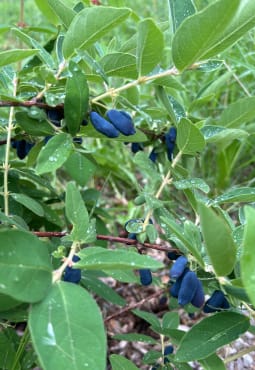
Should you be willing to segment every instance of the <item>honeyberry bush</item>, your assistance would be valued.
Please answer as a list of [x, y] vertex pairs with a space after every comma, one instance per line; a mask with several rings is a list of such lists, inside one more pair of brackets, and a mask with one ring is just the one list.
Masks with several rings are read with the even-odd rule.
[[[143, 361], [150, 368], [191, 369], [190, 361], [198, 361], [204, 369], [224, 369], [226, 365], [216, 352], [221, 347], [230, 343], [247, 331], [255, 332], [250, 320], [254, 316], [255, 292], [255, 262], [254, 258], [255, 222], [253, 175], [254, 121], [254, 46], [255, 4], [253, 0], [183, 1], [173, 0], [157, 2], [103, 1], [35, 0], [39, 24], [30, 23], [22, 6], [18, 25], [4, 24], [0, 29], [3, 49], [0, 53], [1, 158], [0, 303], [1, 328], [0, 335], [0, 369], [28, 369], [38, 366], [46, 370], [68, 368], [102, 370], [107, 367], [107, 336], [101, 312], [93, 293], [116, 305], [116, 311], [125, 306], [125, 300], [101, 281], [99, 277], [112, 276], [122, 283], [141, 284], [135, 270], [149, 270], [153, 272], [152, 283], [168, 297], [169, 311], [161, 319], [149, 312], [137, 309], [134, 313], [148, 322], [159, 339], [131, 333], [118, 339], [150, 342], [153, 348], [145, 354]], [[160, 275], [167, 274], [172, 262], [167, 266], [145, 254], [156, 244], [160, 249], [186, 256], [191, 270], [195, 272], [208, 297], [221, 290], [231, 307], [207, 314], [186, 333], [179, 329], [178, 302], [169, 292], [169, 286], [160, 282]], [[136, 133], [111, 138], [95, 129], [89, 113], [96, 112], [103, 120], [110, 109], [128, 113], [132, 118]], [[128, 359], [116, 354], [108, 358], [113, 370], [138, 368]], [[20, 339], [13, 328], [14, 323], [23, 321], [28, 323], [24, 334]], [[166, 134], [175, 127], [177, 136], [170, 149], [166, 145]], [[130, 239], [115, 238], [129, 219], [126, 228]], [[187, 312], [202, 311], [189, 303], [183, 307]], [[109, 240], [123, 242], [110, 249]], [[161, 343], [162, 351], [153, 350], [155, 343]], [[143, 254], [139, 253], [136, 246], [143, 247]]]

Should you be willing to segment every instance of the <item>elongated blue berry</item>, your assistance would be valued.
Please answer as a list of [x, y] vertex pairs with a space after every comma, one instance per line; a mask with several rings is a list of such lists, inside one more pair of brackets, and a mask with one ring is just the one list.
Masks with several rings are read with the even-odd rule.
[[178, 257], [179, 259], [180, 255], [180, 254], [174, 251], [173, 252], [169, 252], [167, 253], [167, 257], [171, 260], [177, 260]]
[[178, 304], [182, 306], [184, 306], [189, 303], [191, 302], [195, 295], [196, 291], [198, 287], [199, 281], [194, 271], [188, 271], [183, 278], [181, 283], [181, 287], [179, 291], [178, 300]]
[[[80, 282], [81, 278], [81, 270], [79, 269], [74, 269], [71, 267], [67, 266], [65, 270], [63, 279], [64, 281], [73, 283], [77, 284]], [[80, 259], [78, 256], [74, 255], [72, 259], [73, 262], [76, 262], [80, 260]]]
[[175, 279], [181, 276], [184, 271], [185, 268], [188, 262], [187, 258], [185, 256], [181, 256], [177, 258], [175, 262], [171, 268], [169, 272], [170, 278]]
[[164, 350], [164, 360], [164, 364], [167, 364], [169, 361], [167, 357], [165, 357], [166, 356], [173, 353], [174, 349], [175, 348], [171, 345], [167, 346], [166, 346]]
[[131, 116], [126, 112], [113, 109], [107, 111], [106, 115], [116, 129], [119, 130], [122, 134], [127, 136], [135, 134], [136, 132]]
[[25, 140], [18, 140], [16, 143], [16, 150], [18, 158], [23, 159], [25, 158], [31, 149], [34, 145], [34, 143], [30, 143]]
[[106, 120], [102, 117], [96, 112], [92, 111], [90, 114], [90, 119], [92, 124], [97, 131], [110, 138], [115, 138], [119, 136], [119, 132], [110, 122]]
[[221, 290], [215, 290], [212, 295], [206, 302], [204, 307], [203, 310], [206, 313], [211, 313], [215, 312], [220, 311], [223, 309], [227, 309], [230, 307], [228, 302], [224, 294]]
[[177, 131], [175, 127], [171, 127], [167, 133], [165, 135], [165, 141], [167, 150], [167, 154], [169, 161], [172, 161], [175, 144], [177, 133]]
[[183, 278], [188, 271], [190, 271], [188, 267], [186, 267], [183, 272], [181, 276], [178, 278], [176, 280], [171, 286], [169, 290], [170, 295], [175, 298], [178, 298], [179, 293], [181, 286], [181, 285]]
[[150, 160], [155, 163], [157, 158], [157, 154], [158, 155], [155, 149], [153, 149], [150, 154], [149, 157]]
[[131, 145], [131, 150], [134, 154], [138, 152], [139, 151], [143, 151], [143, 146], [139, 143], [135, 143], [134, 141]]
[[191, 304], [196, 307], [199, 308], [201, 308], [204, 303], [205, 296], [204, 295], [203, 287], [201, 282], [198, 278], [198, 284], [197, 289], [194, 296], [191, 301]]
[[61, 121], [64, 117], [64, 111], [59, 109], [48, 109], [50, 110], [46, 110], [46, 111], [48, 118], [55, 126], [60, 127], [61, 125]]
[[139, 272], [140, 277], [140, 281], [142, 285], [147, 286], [151, 284], [152, 282], [152, 275], [150, 269], [140, 269]]

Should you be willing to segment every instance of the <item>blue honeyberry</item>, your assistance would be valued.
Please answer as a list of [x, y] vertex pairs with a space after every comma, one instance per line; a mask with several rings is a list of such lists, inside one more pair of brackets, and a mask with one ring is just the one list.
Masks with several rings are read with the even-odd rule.
[[184, 271], [186, 266], [188, 262], [187, 258], [184, 256], [179, 256], [176, 260], [172, 267], [171, 268], [169, 272], [170, 278], [175, 279], [181, 276]]
[[158, 155], [155, 149], [153, 149], [150, 154], [149, 157], [150, 160], [155, 163]]
[[116, 129], [126, 136], [132, 135], [136, 133], [132, 119], [130, 115], [126, 112], [113, 109], [107, 111], [106, 115], [107, 117]]
[[173, 353], [174, 349], [175, 348], [171, 345], [169, 345], [165, 347], [164, 350], [164, 356], [166, 356]]
[[200, 280], [198, 278], [198, 284], [197, 289], [194, 296], [191, 301], [191, 304], [196, 307], [199, 308], [201, 308], [202, 307], [204, 303], [205, 297], [202, 284]]
[[25, 140], [21, 139], [23, 140], [20, 140], [16, 141], [16, 152], [19, 159], [24, 159], [27, 155], [31, 149], [34, 145], [34, 143], [30, 143]]
[[47, 109], [46, 111], [48, 119], [56, 126], [59, 127], [61, 126], [61, 121], [64, 117], [64, 110], [58, 109]]
[[178, 304], [182, 306], [184, 306], [189, 303], [191, 302], [195, 295], [196, 291], [198, 287], [199, 281], [195, 272], [191, 271], [190, 271], [185, 274], [185, 275], [182, 280], [181, 285], [178, 296]]
[[177, 135], [177, 131], [175, 127], [171, 127], [167, 133], [165, 135], [165, 141], [167, 150], [167, 154], [169, 161], [172, 161], [174, 149], [175, 147], [175, 143]]
[[73, 137], [73, 142], [77, 144], [81, 145], [83, 141], [81, 137], [75, 137], [74, 139]]
[[205, 303], [203, 310], [204, 313], [211, 313], [221, 311], [224, 309], [228, 309], [230, 307], [229, 303], [224, 294], [221, 290], [215, 290], [212, 295]]
[[140, 277], [140, 281], [142, 285], [147, 286], [151, 284], [152, 282], [152, 275], [150, 269], [140, 269], [139, 272]]
[[179, 259], [180, 255], [180, 254], [175, 251], [171, 251], [173, 252], [169, 252], [168, 251], [167, 256], [170, 260], [177, 260], [178, 257]]
[[136, 234], [134, 233], [129, 233], [128, 235], [128, 239], [137, 240]]
[[139, 151], [143, 151], [143, 146], [139, 143], [135, 143], [134, 141], [131, 145], [131, 150], [134, 154], [138, 152]]
[[97, 131], [110, 138], [115, 138], [119, 136], [119, 131], [108, 121], [102, 117], [96, 112], [92, 111], [90, 114], [90, 119], [92, 124]]
[[179, 293], [181, 286], [182, 281], [184, 276], [185, 276], [188, 271], [190, 271], [188, 267], [186, 267], [183, 272], [181, 276], [178, 278], [176, 280], [170, 287], [169, 292], [172, 297], [177, 298], [178, 298]]
[[[77, 284], [80, 282], [81, 278], [81, 270], [79, 269], [75, 269], [72, 267], [67, 266], [65, 270], [63, 279], [64, 281], [73, 283]], [[72, 259], [73, 262], [77, 262], [81, 259], [76, 255], [74, 255]]]

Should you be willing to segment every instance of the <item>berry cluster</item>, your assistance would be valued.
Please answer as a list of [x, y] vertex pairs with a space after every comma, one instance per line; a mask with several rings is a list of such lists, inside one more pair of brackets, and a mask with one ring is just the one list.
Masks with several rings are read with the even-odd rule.
[[184, 306], [189, 303], [198, 308], [202, 307], [204, 303], [204, 293], [201, 281], [197, 278], [196, 274], [187, 267], [188, 261], [185, 256], [179, 256], [176, 260], [169, 272], [170, 278], [176, 280], [170, 288], [170, 295], [178, 299], [178, 305]]
[[110, 138], [114, 138], [118, 137], [120, 133], [126, 136], [134, 135], [136, 133], [132, 119], [130, 115], [124, 111], [114, 110], [116, 109], [112, 109], [107, 111], [106, 115], [108, 120], [104, 118], [95, 111], [91, 111], [90, 115], [90, 119], [92, 124], [97, 131]]
[[[174, 149], [175, 148], [175, 144], [177, 136], [177, 131], [175, 127], [172, 127], [165, 133], [164, 137], [166, 148], [168, 160], [172, 162]], [[139, 143], [132, 143], [131, 146], [131, 152], [136, 153], [143, 150], [143, 145]], [[157, 159], [158, 154], [156, 149], [154, 147], [149, 155], [149, 159], [153, 162], [155, 163]]]

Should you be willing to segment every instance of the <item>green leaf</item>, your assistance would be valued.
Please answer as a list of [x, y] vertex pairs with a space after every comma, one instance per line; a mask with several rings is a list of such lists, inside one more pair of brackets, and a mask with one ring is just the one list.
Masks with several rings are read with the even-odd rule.
[[204, 367], [202, 368], [205, 370], [226, 370], [226, 368], [223, 360], [215, 354], [213, 354], [198, 362]]
[[[1, 355], [0, 360], [0, 368], [3, 369], [11, 369], [13, 366], [14, 360], [16, 359], [17, 353], [16, 355], [16, 350], [15, 348], [18, 342], [18, 336], [15, 332], [14, 329], [9, 328], [4, 330], [2, 329], [0, 333], [0, 351]], [[17, 367], [14, 367], [18, 370], [20, 370], [20, 367], [19, 362]]]
[[155, 182], [161, 181], [161, 177], [157, 171], [156, 170], [154, 163], [149, 159], [147, 154], [142, 151], [137, 152], [134, 157], [134, 162], [144, 174], [146, 177], [147, 178], [154, 183]]
[[76, 14], [77, 13], [73, 10], [67, 5], [65, 0], [47, 0], [48, 3], [54, 12], [59, 18], [61, 22], [59, 23], [62, 24], [67, 28], [68, 28], [71, 23], [73, 19]]
[[164, 106], [168, 113], [171, 121], [174, 125], [177, 125], [177, 120], [173, 107], [172, 102], [171, 102], [169, 97], [166, 92], [166, 91], [162, 86], [158, 86], [156, 89], [156, 93], [158, 97]]
[[186, 17], [190, 16], [196, 12], [196, 9], [194, 5], [192, 0], [185, 0], [181, 1], [177, 0], [169, 0], [170, 12], [172, 20], [173, 33], [174, 32], [175, 33], [177, 29], [184, 20]]
[[85, 186], [94, 174], [97, 168], [96, 164], [94, 162], [90, 161], [88, 157], [85, 155], [79, 152], [73, 152], [69, 157], [65, 163], [64, 166], [69, 175], [70, 175], [72, 179], [76, 181], [78, 185], [83, 186]]
[[83, 200], [79, 191], [73, 182], [68, 182], [66, 189], [66, 200], [65, 198], [66, 215], [69, 221], [72, 223], [73, 227], [71, 234], [73, 241], [85, 241], [88, 233], [89, 223], [89, 218], [88, 213]]
[[65, 133], [62, 133], [55, 136], [49, 140], [45, 146], [41, 150], [37, 159], [36, 172], [38, 175], [49, 172], [52, 172], [59, 168], [66, 161], [70, 154], [73, 148], [71, 136]]
[[224, 32], [230, 24], [237, 11], [240, 1], [238, 0], [222, 0], [215, 2], [201, 11], [183, 21], [183, 22], [177, 30], [173, 40], [172, 51], [173, 60], [176, 67], [181, 71], [193, 64], [195, 62], [214, 56], [225, 49], [227, 47], [224, 43], [228, 35], [225, 35], [225, 39], [223, 38]]
[[185, 179], [177, 181], [174, 181], [173, 183], [176, 188], [177, 189], [181, 190], [186, 189], [198, 189], [206, 193], [207, 193], [211, 190], [210, 189], [208, 185], [203, 179], [197, 178], [192, 178], [190, 179]]
[[30, 197], [24, 194], [15, 193], [11, 193], [10, 196], [17, 202], [21, 204], [30, 210], [35, 214], [39, 216], [39, 217], [43, 217], [44, 215], [44, 211], [40, 204], [37, 201]]
[[137, 77], [136, 61], [136, 57], [134, 55], [126, 53], [116, 52], [115, 53], [111, 53], [106, 55], [102, 58], [100, 62], [107, 76], [115, 76], [127, 78], [136, 79]]
[[27, 134], [35, 136], [39, 136], [54, 135], [55, 131], [48, 121], [44, 120], [40, 120], [34, 119], [28, 116], [29, 115], [25, 112], [17, 112], [15, 115], [16, 120], [19, 125]]
[[110, 356], [110, 361], [112, 368], [112, 370], [139, 370], [131, 361], [120, 355], [111, 354], [113, 355]]
[[160, 217], [162, 221], [169, 229], [172, 233], [176, 235], [179, 240], [180, 240], [189, 251], [196, 259], [199, 264], [203, 267], [204, 263], [200, 253], [200, 249], [197, 249], [197, 245], [191, 241], [189, 236], [185, 235], [183, 228], [173, 219], [166, 218], [163, 216]]
[[0, 293], [0, 298], [1, 304], [0, 309], [1, 313], [3, 311], [7, 311], [16, 307], [22, 304], [20, 303], [23, 303], [15, 299], [10, 296]]
[[179, 325], [180, 322], [178, 313], [176, 312], [168, 312], [164, 314], [162, 321], [162, 325], [161, 325], [163, 329], [177, 329]]
[[163, 35], [161, 31], [152, 19], [145, 19], [140, 21], [138, 25], [137, 50], [137, 69], [140, 76], [146, 75], [151, 72], [156, 65], [160, 62], [162, 55], [164, 47], [164, 42]]
[[156, 315], [149, 312], [144, 311], [137, 309], [135, 309], [131, 311], [137, 316], [143, 319], [149, 323], [150, 325], [158, 327], [159, 325], [160, 327], [160, 322]]
[[203, 136], [199, 129], [189, 120], [186, 118], [182, 118], [179, 123], [177, 127], [177, 145], [180, 151], [184, 154], [194, 155], [198, 152], [200, 152], [204, 149], [205, 145], [205, 141]]
[[246, 139], [249, 135], [250, 134], [246, 131], [241, 129], [229, 129], [221, 126], [205, 125], [201, 130], [207, 142], [213, 143], [221, 145], [221, 148], [224, 148], [234, 141], [235, 139], [238, 140]]
[[247, 97], [234, 102], [234, 103], [230, 104], [223, 112], [220, 118], [217, 122], [218, 126], [222, 125], [222, 126], [235, 128], [243, 125], [243, 124], [252, 120], [255, 118], [255, 113], [254, 109], [255, 101], [255, 97]]
[[18, 300], [26, 302], [35, 302], [41, 300], [46, 294], [51, 284], [52, 275], [50, 259], [48, 253], [47, 245], [32, 234], [18, 230], [1, 230], [0, 233], [1, 244], [0, 261], [0, 292], [8, 295]]
[[236, 259], [236, 247], [232, 235], [232, 231], [230, 227], [225, 218], [222, 214], [216, 213], [213, 209], [208, 207], [201, 203], [199, 203], [198, 207], [203, 237], [204, 239], [207, 252], [216, 274], [222, 276], [230, 274], [234, 267]]
[[41, 46], [39, 42], [36, 41], [36, 40], [29, 36], [24, 32], [17, 28], [13, 28], [12, 31], [14, 34], [26, 44], [31, 47], [38, 50], [37, 56], [43, 61], [41, 62], [45, 63], [50, 69], [54, 69], [55, 68], [55, 64], [54, 60], [51, 55], [51, 54], [46, 51], [46, 49]]
[[79, 131], [82, 120], [83, 120], [88, 109], [89, 91], [87, 80], [84, 74], [76, 63], [70, 61], [69, 65], [69, 69], [70, 75], [67, 79], [66, 86], [66, 93], [64, 103], [64, 114], [65, 120], [68, 130], [73, 137]]
[[244, 288], [245, 288], [250, 299], [253, 304], [255, 304], [255, 287], [254, 283], [255, 277], [255, 268], [254, 270], [255, 262], [254, 246], [255, 238], [255, 209], [251, 207], [247, 206], [244, 209], [246, 221], [244, 228], [243, 248], [240, 263], [241, 261], [241, 276]]
[[113, 339], [128, 341], [133, 342], [142, 342], [152, 344], [157, 344], [157, 341], [153, 338], [147, 335], [140, 334], [136, 333], [130, 333], [126, 334], [118, 334], [113, 336]]
[[107, 7], [101, 6], [99, 7], [89, 7], [84, 9], [77, 14], [74, 18], [66, 34], [63, 44], [63, 54], [66, 59], [71, 57], [74, 53], [76, 49], [86, 49], [103, 36], [110, 31], [116, 26], [122, 22], [128, 17], [130, 13], [130, 9], [126, 8], [121, 8]]
[[112, 270], [139, 269], [143, 268], [156, 269], [162, 268], [163, 264], [146, 255], [141, 255], [135, 252], [126, 250], [105, 250], [104, 248], [96, 247], [90, 247], [80, 251], [79, 254], [81, 260], [76, 263], [77, 268], [92, 270], [90, 269], [99, 270]]
[[103, 323], [102, 316], [96, 303], [91, 297], [87, 291], [76, 285], [64, 282], [60, 282], [53, 285], [49, 293], [44, 300], [39, 303], [32, 306], [29, 313], [29, 321], [28, 321], [32, 342], [39, 360], [40, 364], [43, 369], [52, 370], [68, 368], [74, 370], [80, 370], [81, 368], [94, 369], [105, 369], [106, 365], [106, 338]]
[[32, 49], [25, 49], [27, 50], [19, 49], [11, 49], [13, 50], [9, 50], [1, 52], [0, 53], [0, 67], [13, 63], [17, 62], [24, 59], [34, 55], [38, 54], [38, 50]]
[[47, 19], [48, 19], [50, 23], [56, 24], [58, 19], [55, 14], [52, 10], [50, 6], [48, 1], [35, 0], [36, 5]]
[[229, 343], [236, 339], [249, 328], [249, 318], [238, 313], [232, 312], [220, 312], [204, 319], [194, 326], [185, 334], [175, 355], [175, 361], [184, 362], [203, 359], [214, 353], [216, 350], [224, 345]]
[[255, 200], [255, 188], [249, 187], [240, 187], [242, 188], [231, 189], [217, 197], [213, 200], [210, 202], [213, 204], [220, 204], [236, 202], [254, 202]]
[[95, 276], [94, 271], [85, 271], [87, 272], [83, 274], [81, 282], [86, 288], [106, 300], [116, 305], [123, 306], [126, 304], [126, 301], [117, 293], [109, 286]]

